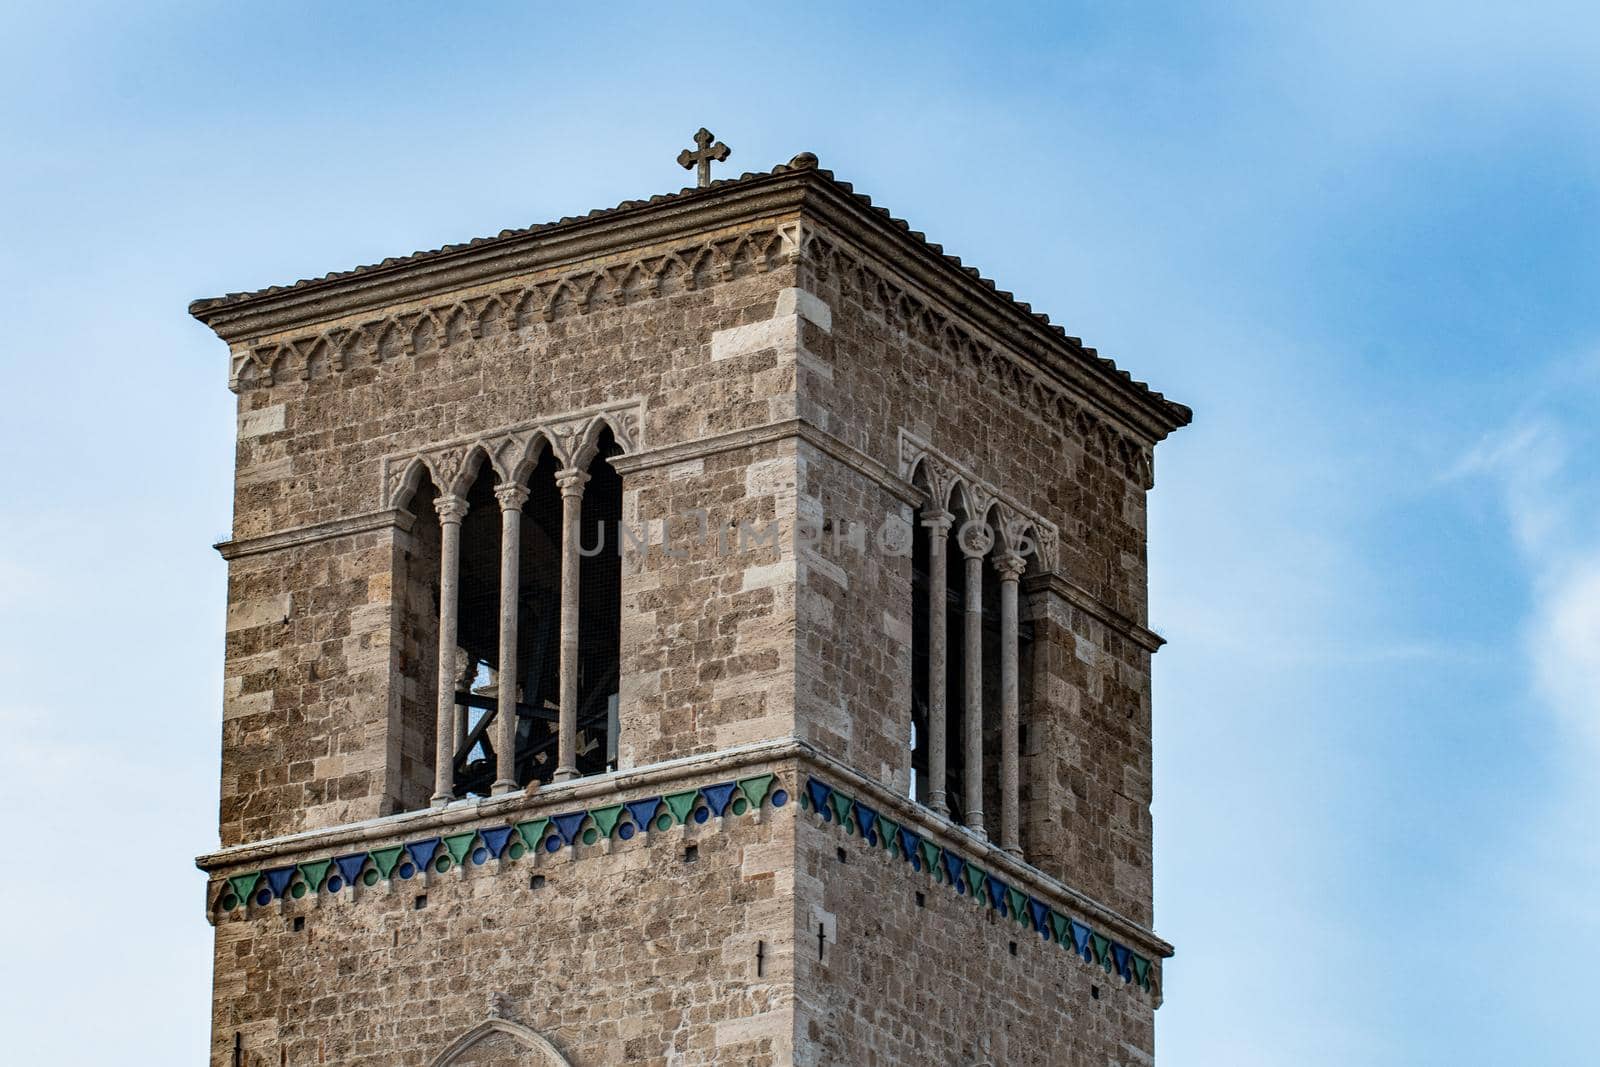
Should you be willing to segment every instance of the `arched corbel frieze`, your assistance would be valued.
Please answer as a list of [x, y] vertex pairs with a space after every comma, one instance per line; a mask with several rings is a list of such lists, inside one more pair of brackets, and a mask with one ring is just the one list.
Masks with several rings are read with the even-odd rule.
[[381, 466], [382, 507], [405, 508], [425, 471], [440, 492], [464, 496], [485, 463], [489, 464], [500, 482], [525, 480], [548, 448], [563, 468], [587, 465], [596, 452], [601, 435], [608, 428], [624, 456], [642, 450], [643, 401], [632, 400], [589, 410], [532, 421], [485, 434], [384, 457]]
[[[1038, 571], [1052, 573], [1059, 564], [1059, 531], [1055, 525], [908, 432], [900, 432], [899, 474], [909, 482], [918, 479], [927, 492], [929, 507], [963, 513], [972, 532], [960, 545], [969, 554], [981, 549], [985, 554], [994, 542], [1007, 552], [1018, 552], [1036, 559]], [[981, 535], [976, 531], [986, 522], [991, 532]]]

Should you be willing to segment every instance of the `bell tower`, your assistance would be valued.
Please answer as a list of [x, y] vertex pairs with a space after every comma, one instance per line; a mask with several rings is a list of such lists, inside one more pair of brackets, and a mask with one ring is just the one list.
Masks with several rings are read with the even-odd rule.
[[729, 148], [704, 129], [679, 158], [697, 187], [280, 287], [194, 302], [190, 312], [226, 342], [238, 410], [234, 526], [219, 550], [229, 565], [219, 850], [199, 858], [215, 940], [212, 1062], [219, 1067], [297, 1064], [1100, 1064], [1149, 1062], [1168, 946], [1151, 929], [1150, 658], [1161, 643], [1146, 619], [1145, 512], [1156, 443], [1191, 417], [802, 155], [769, 171], [713, 180]]

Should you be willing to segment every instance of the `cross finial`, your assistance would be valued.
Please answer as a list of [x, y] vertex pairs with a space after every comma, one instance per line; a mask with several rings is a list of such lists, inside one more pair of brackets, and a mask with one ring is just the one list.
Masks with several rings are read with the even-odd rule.
[[728, 158], [732, 151], [724, 143], [714, 140], [714, 135], [707, 129], [703, 127], [694, 135], [697, 150], [684, 149], [677, 158], [679, 165], [686, 169], [694, 169], [698, 167], [698, 187], [707, 187], [711, 181], [710, 167], [713, 160], [720, 162]]

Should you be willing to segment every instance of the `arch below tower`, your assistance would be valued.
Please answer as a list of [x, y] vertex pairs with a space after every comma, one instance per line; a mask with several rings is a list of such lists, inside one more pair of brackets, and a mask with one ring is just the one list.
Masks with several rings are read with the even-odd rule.
[[491, 1018], [463, 1034], [430, 1063], [430, 1067], [572, 1067], [570, 1061], [563, 1056], [550, 1041], [531, 1029], [506, 1019]]

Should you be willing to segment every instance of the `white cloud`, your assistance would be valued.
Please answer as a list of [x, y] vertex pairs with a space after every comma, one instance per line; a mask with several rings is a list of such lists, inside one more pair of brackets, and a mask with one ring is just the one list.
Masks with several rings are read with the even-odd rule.
[[1535, 602], [1524, 630], [1533, 681], [1541, 701], [1600, 750], [1600, 541], [1591, 522], [1597, 495], [1587, 478], [1600, 458], [1592, 430], [1563, 418], [1559, 411], [1537, 410], [1473, 447], [1446, 475], [1449, 480], [1488, 478], [1496, 485], [1512, 536], [1525, 566]]
[[[1486, 860], [1486, 877], [1495, 876], [1519, 903], [1524, 923], [1536, 921], [1549, 951], [1576, 956], [1593, 949], [1600, 934], [1591, 891], [1600, 874], [1600, 842], [1593, 833], [1593, 814], [1600, 802], [1600, 653], [1600, 486], [1592, 473], [1600, 468], [1600, 438], [1591, 416], [1600, 399], [1594, 360], [1586, 359], [1562, 368], [1557, 388], [1544, 391], [1504, 430], [1481, 441], [1446, 476], [1452, 480], [1489, 480], [1496, 490], [1531, 593], [1531, 606], [1519, 625], [1531, 697], [1550, 723], [1541, 755], [1546, 787], [1513, 851]], [[1556, 1005], [1544, 1009], [1559, 1016]]]
[[1600, 756], [1600, 547], [1591, 554], [1566, 564], [1547, 579], [1527, 637], [1538, 691], [1556, 714], [1589, 745], [1593, 753]]

